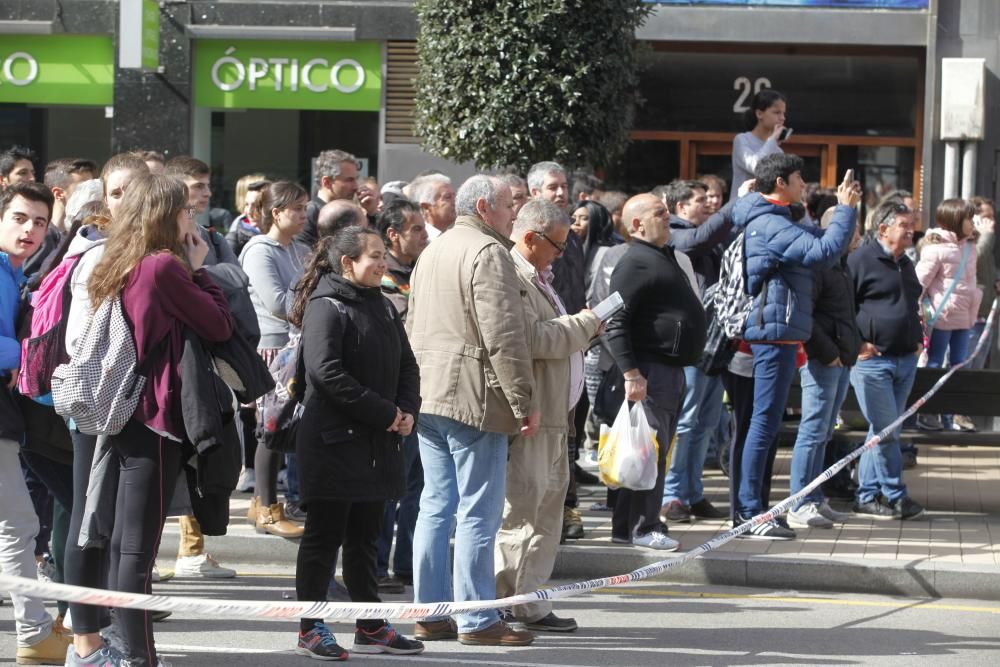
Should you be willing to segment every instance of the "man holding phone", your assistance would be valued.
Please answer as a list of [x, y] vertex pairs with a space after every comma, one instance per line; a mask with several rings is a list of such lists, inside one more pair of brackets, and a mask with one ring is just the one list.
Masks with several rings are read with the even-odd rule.
[[[837, 190], [838, 203], [829, 227], [825, 231], [792, 221], [790, 206], [801, 202], [805, 186], [801, 173], [803, 161], [795, 155], [774, 154], [761, 159], [755, 171], [755, 192], [743, 197], [734, 206], [734, 225], [744, 230], [746, 287], [755, 300], [745, 324], [744, 338], [752, 347], [754, 370], [754, 409], [744, 447], [735, 511], [735, 524], [744, 523], [767, 507], [767, 499], [761, 497], [768, 453], [779, 428], [796, 366], [795, 360], [799, 345], [812, 335], [813, 273], [837, 260], [850, 243], [856, 224], [856, 205], [861, 197], [860, 186], [847, 175]], [[772, 520], [757, 525], [743, 536], [748, 538], [774, 540], [794, 540], [794, 531]]]

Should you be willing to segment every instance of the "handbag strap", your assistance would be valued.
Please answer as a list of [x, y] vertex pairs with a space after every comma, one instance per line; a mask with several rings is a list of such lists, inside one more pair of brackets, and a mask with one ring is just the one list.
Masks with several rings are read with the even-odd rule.
[[968, 258], [971, 253], [971, 244], [967, 241], [965, 245], [958, 269], [955, 276], [947, 288], [938, 306], [934, 311], [933, 315], [927, 320], [927, 324], [928, 330], [932, 328], [939, 317], [958, 282], [963, 274]]

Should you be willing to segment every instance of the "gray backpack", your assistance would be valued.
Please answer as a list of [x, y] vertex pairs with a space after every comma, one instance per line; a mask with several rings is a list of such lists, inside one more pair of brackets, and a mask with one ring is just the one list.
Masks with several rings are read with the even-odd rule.
[[135, 341], [126, 321], [120, 297], [104, 301], [93, 314], [86, 326], [77, 346], [77, 350], [70, 362], [57, 366], [50, 380], [55, 411], [61, 416], [72, 419], [80, 432], [92, 435], [116, 435], [121, 431], [134, 414], [146, 383], [146, 377], [139, 374]]

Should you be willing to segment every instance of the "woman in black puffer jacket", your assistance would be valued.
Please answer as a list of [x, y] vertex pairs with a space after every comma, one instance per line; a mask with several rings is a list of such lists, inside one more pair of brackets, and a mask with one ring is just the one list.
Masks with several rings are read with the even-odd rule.
[[[404, 457], [400, 439], [413, 431], [420, 405], [418, 368], [397, 312], [380, 291], [381, 278], [386, 269], [385, 246], [379, 233], [366, 228], [350, 227], [319, 242], [299, 286], [289, 321], [302, 329], [300, 353], [305, 376], [304, 410], [297, 432], [301, 499], [308, 515], [297, 559], [296, 590], [299, 600], [324, 600], [336, 552], [343, 546], [344, 580], [353, 602], [379, 602], [376, 574], [376, 547], [386, 499], [401, 497], [405, 492]], [[357, 620], [353, 651], [365, 653], [420, 653], [424, 645], [397, 634], [385, 620]], [[346, 655], [321, 618], [302, 618], [296, 652], [322, 659], [346, 659]]]

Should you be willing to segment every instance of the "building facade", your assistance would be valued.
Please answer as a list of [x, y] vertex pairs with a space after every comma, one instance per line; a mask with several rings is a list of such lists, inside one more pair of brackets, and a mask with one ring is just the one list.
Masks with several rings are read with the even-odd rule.
[[[325, 148], [340, 147], [362, 157], [365, 171], [383, 181], [410, 178], [418, 171], [436, 167], [461, 179], [473, 166], [455, 165], [424, 154], [412, 130], [417, 25], [410, 0], [356, 1], [290, 0], [162, 1], [155, 4], [159, 12], [159, 67], [148, 71], [118, 68], [119, 2], [105, 0], [0, 0], [0, 146], [24, 142], [39, 151], [41, 159], [82, 155], [99, 161], [120, 150], [156, 149], [169, 156], [189, 152], [212, 164], [219, 205], [230, 205], [226, 195], [239, 175], [256, 172], [308, 182], [312, 155]], [[796, 129], [787, 149], [805, 157], [807, 179], [833, 186], [846, 168], [854, 168], [869, 193], [901, 188], [913, 190], [929, 209], [941, 197], [945, 166], [940, 129], [942, 57], [983, 58], [986, 66], [986, 132], [976, 147], [975, 191], [997, 199], [1000, 135], [988, 122], [998, 107], [1000, 4], [991, 0], [776, 0], [727, 3], [723, 0], [665, 0], [653, 3], [653, 14], [636, 35], [650, 46], [640, 83], [644, 100], [626, 159], [606, 173], [608, 180], [636, 192], [680, 176], [713, 173], [728, 176], [731, 142], [750, 97], [763, 86], [781, 90], [788, 98], [788, 125]]]

